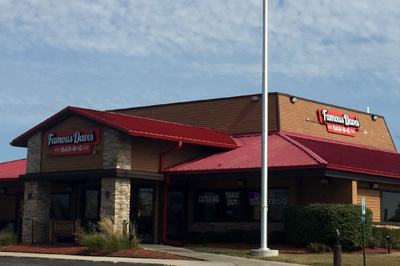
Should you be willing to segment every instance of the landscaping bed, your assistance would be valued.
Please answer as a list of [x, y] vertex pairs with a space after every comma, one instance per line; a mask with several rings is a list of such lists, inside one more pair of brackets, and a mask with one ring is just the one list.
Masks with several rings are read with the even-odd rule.
[[131, 249], [119, 251], [114, 253], [108, 254], [106, 250], [94, 252], [88, 252], [87, 247], [61, 246], [57, 246], [39, 245], [24, 245], [12, 245], [1, 248], [0, 247], [0, 251], [5, 252], [16, 252], [33, 253], [52, 254], [75, 255], [98, 256], [122, 257], [137, 258], [165, 259], [189, 260], [193, 260], [193, 259], [185, 257], [174, 255], [152, 250], [144, 249]]

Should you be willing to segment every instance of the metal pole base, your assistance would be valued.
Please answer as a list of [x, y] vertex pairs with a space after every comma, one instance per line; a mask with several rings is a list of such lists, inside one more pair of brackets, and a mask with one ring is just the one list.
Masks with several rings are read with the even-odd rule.
[[335, 245], [333, 249], [333, 263], [334, 261], [333, 265], [336, 266], [342, 266], [341, 253], [341, 245]]
[[266, 257], [277, 256], [279, 255], [279, 251], [277, 250], [264, 249], [260, 248], [261, 249], [254, 249], [250, 250], [250, 254], [251, 256], [260, 257]]

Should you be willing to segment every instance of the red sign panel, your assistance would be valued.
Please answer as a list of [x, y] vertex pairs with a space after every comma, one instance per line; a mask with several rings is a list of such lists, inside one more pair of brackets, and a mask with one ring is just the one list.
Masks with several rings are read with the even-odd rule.
[[53, 155], [59, 155], [78, 154], [91, 153], [91, 145], [95, 145], [100, 143], [100, 128], [94, 129], [87, 129], [72, 131], [67, 131], [52, 133], [47, 134], [47, 146], [53, 148]]
[[359, 130], [360, 124], [357, 116], [346, 114], [340, 112], [320, 108], [318, 111], [318, 118], [320, 123], [326, 124], [328, 132], [345, 135], [351, 136], [355, 136], [357, 130]]

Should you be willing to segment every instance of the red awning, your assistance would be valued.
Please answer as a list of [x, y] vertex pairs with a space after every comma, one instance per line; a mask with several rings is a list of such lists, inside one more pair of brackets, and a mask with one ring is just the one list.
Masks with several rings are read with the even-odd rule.
[[76, 115], [94, 122], [105, 125], [124, 132], [132, 136], [136, 136], [174, 141], [182, 141], [188, 143], [225, 148], [236, 148], [236, 144], [232, 137], [225, 133], [210, 129], [169, 122], [110, 112], [87, 109], [75, 107], [67, 107], [61, 111], [30, 130], [13, 140], [10, 144], [14, 146], [26, 147], [28, 138], [39, 131], [44, 131], [61, 122], [72, 115]]
[[21, 159], [19, 160], [12, 161], [1, 163], [0, 164], [0, 181], [11, 181], [18, 180], [19, 175], [25, 175], [26, 173], [26, 164], [27, 160], [25, 159]]
[[[368, 146], [358, 145], [345, 142], [341, 142], [305, 135], [281, 131], [268, 136], [268, 163], [269, 171], [281, 170], [319, 168], [333, 169], [345, 171], [380, 176], [387, 177], [400, 178], [400, 154], [396, 151], [373, 148]], [[242, 146], [234, 150], [223, 152], [204, 158], [169, 168], [165, 171], [171, 173], [198, 173], [205, 172], [246, 171], [261, 170], [261, 136], [237, 137], [236, 142]]]

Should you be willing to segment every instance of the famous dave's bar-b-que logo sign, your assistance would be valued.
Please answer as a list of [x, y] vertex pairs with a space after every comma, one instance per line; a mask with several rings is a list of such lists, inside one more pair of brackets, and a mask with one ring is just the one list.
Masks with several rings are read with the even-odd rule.
[[326, 124], [328, 132], [345, 135], [351, 136], [355, 136], [356, 132], [360, 129], [360, 124], [357, 116], [342, 113], [335, 111], [319, 108], [318, 113], [319, 122], [325, 124]]
[[72, 131], [67, 131], [51, 133], [47, 134], [47, 146], [53, 148], [53, 154], [57, 155], [80, 154], [91, 153], [91, 145], [99, 144], [100, 140], [100, 128], [95, 129], [87, 129]]

